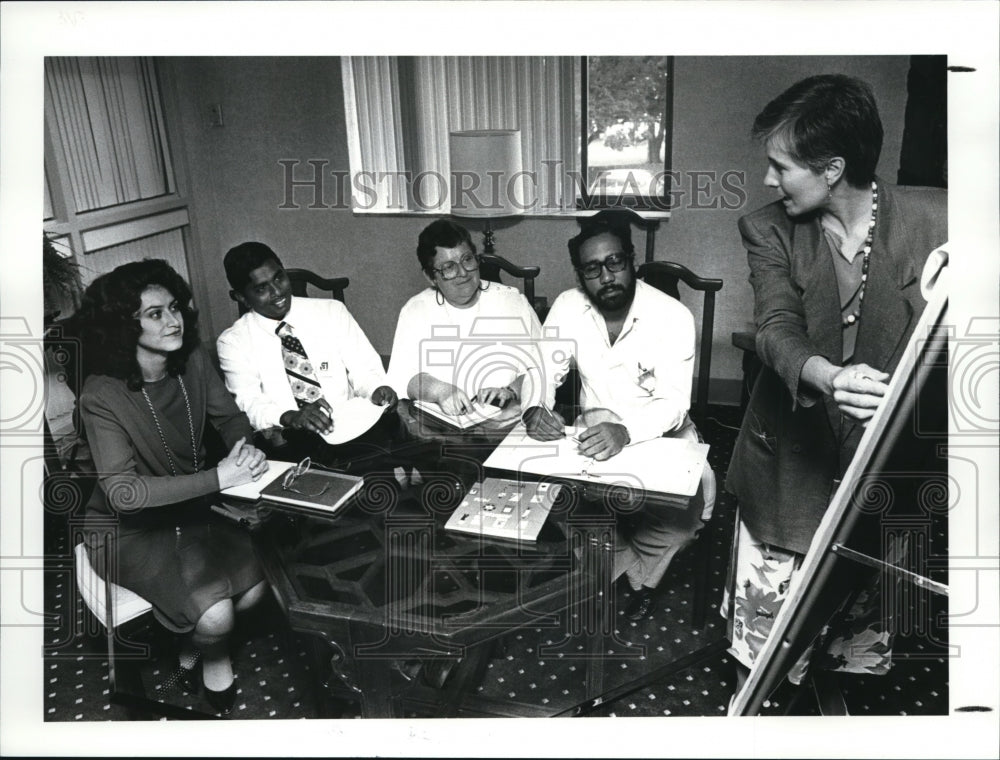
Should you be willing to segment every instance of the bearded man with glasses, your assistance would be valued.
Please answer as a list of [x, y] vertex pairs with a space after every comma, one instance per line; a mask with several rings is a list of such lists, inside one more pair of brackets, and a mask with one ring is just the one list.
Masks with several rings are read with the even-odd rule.
[[[530, 437], [545, 442], [565, 436], [566, 421], [555, 409], [556, 388], [564, 382], [572, 363], [581, 377], [580, 413], [575, 422], [580, 454], [601, 461], [612, 458], [628, 445], [666, 435], [697, 440], [698, 434], [688, 415], [695, 348], [695, 324], [691, 312], [679, 302], [636, 278], [630, 222], [613, 209], [596, 214], [568, 244], [571, 261], [577, 275], [578, 286], [557, 296], [543, 328], [546, 339], [557, 340], [561, 350], [543, 351], [543, 400], [522, 415]], [[622, 520], [616, 538], [615, 577], [625, 574], [634, 594], [625, 612], [628, 619], [639, 620], [651, 611], [656, 587], [677, 551], [693, 539], [711, 505], [697, 504], [684, 513], [666, 519], [641, 514]]]

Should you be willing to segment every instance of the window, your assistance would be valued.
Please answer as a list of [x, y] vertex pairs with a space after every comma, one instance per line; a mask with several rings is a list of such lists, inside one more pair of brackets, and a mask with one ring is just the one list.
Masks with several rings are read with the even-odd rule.
[[527, 176], [524, 203], [526, 213], [541, 215], [618, 205], [666, 210], [664, 181], [670, 160], [672, 57], [622, 57], [572, 58], [545, 57], [344, 57], [342, 67], [350, 160], [352, 207], [356, 212], [414, 212], [449, 213], [454, 190], [450, 175], [448, 140], [449, 131], [481, 129], [520, 129], [523, 169]]
[[575, 200], [574, 176], [578, 176], [575, 140], [577, 120], [578, 60], [570, 57], [365, 57], [343, 59], [343, 77], [352, 181], [352, 207], [355, 211], [447, 213], [450, 208], [451, 186], [448, 147], [449, 131], [491, 129], [520, 129], [522, 165], [529, 181], [524, 200], [528, 213], [571, 208]]
[[189, 222], [186, 200], [179, 189], [170, 151], [156, 67], [150, 58], [51, 57], [45, 59], [45, 166], [44, 229], [63, 255], [75, 255], [84, 284], [122, 263], [148, 257], [165, 258], [183, 277], [188, 278], [185, 235]]
[[585, 58], [581, 66], [583, 81], [582, 87], [581, 164], [586, 183], [580, 202], [580, 207], [590, 209], [611, 206], [626, 206], [639, 209], [669, 210], [667, 179], [671, 166], [671, 143], [673, 58], [665, 56], [602, 56]]

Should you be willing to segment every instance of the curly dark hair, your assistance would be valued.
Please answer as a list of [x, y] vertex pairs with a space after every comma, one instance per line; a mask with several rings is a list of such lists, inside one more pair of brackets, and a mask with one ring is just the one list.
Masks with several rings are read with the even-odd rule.
[[142, 388], [143, 381], [136, 355], [141, 328], [137, 314], [140, 308], [142, 293], [150, 286], [161, 285], [177, 300], [184, 324], [182, 347], [168, 355], [167, 370], [174, 377], [185, 372], [187, 359], [200, 342], [197, 331], [197, 312], [191, 305], [192, 292], [184, 279], [163, 259], [146, 259], [122, 265], [96, 279], [85, 291], [82, 304], [75, 318], [82, 342], [83, 375], [98, 374], [125, 380], [131, 390]]

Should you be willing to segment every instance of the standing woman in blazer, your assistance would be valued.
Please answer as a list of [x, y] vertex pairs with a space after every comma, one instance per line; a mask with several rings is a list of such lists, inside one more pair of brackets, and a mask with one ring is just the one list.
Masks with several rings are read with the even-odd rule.
[[[925, 304], [918, 283], [927, 255], [947, 240], [947, 193], [940, 189], [893, 186], [874, 174], [882, 146], [883, 129], [869, 85], [844, 75], [820, 75], [801, 80], [768, 104], [755, 120], [752, 134], [765, 145], [768, 166], [764, 184], [781, 194], [777, 201], [739, 219], [739, 228], [748, 257], [755, 296], [756, 350], [764, 366], [752, 394], [727, 475], [726, 488], [738, 497], [739, 515], [727, 588], [721, 612], [728, 618], [732, 653], [738, 662], [737, 688], [742, 686], [787, 593], [792, 573], [799, 567], [840, 479], [853, 457], [866, 423], [878, 408]], [[891, 634], [878, 625], [879, 609], [869, 623], [862, 608], [851, 609], [851, 642], [835, 636], [823, 654], [814, 654], [814, 667], [860, 673], [884, 673], [888, 669]], [[793, 683], [800, 682], [810, 659], [808, 651], [788, 676]]]

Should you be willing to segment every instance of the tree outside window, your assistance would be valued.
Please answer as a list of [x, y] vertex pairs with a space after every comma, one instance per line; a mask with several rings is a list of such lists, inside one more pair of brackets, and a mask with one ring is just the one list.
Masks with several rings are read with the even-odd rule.
[[583, 69], [585, 73], [583, 120], [582, 163], [587, 181], [586, 194], [581, 203], [588, 208], [619, 205], [641, 208], [668, 208], [665, 192], [665, 174], [670, 168], [670, 130], [672, 115], [672, 58], [668, 56], [596, 56], [586, 58]]

